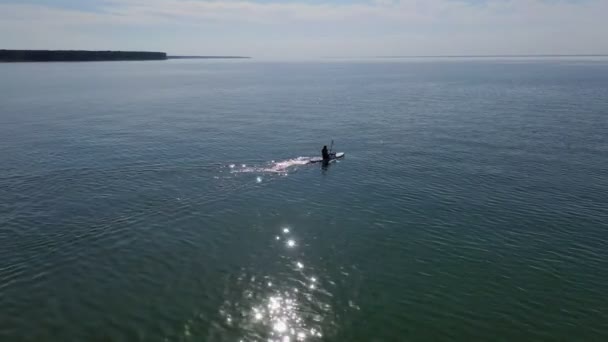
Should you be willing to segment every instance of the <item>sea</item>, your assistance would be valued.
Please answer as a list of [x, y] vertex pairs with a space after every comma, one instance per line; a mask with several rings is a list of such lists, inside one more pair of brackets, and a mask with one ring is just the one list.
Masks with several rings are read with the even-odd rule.
[[[546, 58], [435, 58], [333, 59], [292, 61], [238, 60], [182, 60], [131, 62], [45, 63], [0, 63], [0, 341], [11, 341], [348, 341], [608, 341], [608, 57]], [[309, 162], [325, 145], [346, 157], [325, 165]]]

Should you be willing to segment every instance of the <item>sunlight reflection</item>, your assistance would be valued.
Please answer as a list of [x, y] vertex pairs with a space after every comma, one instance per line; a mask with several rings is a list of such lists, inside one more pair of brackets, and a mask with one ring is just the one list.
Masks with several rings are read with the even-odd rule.
[[280, 292], [270, 296], [260, 305], [252, 308], [252, 314], [255, 322], [261, 323], [269, 327], [269, 337], [268, 341], [306, 341], [309, 337], [314, 338], [318, 338], [322, 336], [319, 330], [313, 327], [308, 327], [302, 314], [301, 304], [296, 300], [297, 288], [290, 292]]
[[263, 319], [263, 315], [258, 309], [254, 309], [254, 317], [256, 321], [258, 321], [262, 319]]
[[[338, 327], [333, 301], [334, 295], [331, 290], [335, 280], [312, 260], [305, 258], [311, 255], [306, 249], [310, 247], [310, 241], [306, 240], [304, 235], [293, 236], [289, 226], [279, 226], [275, 234], [266, 237], [272, 242], [273, 238], [280, 242], [273, 245], [265, 256], [251, 266], [242, 268], [241, 272], [230, 276], [227, 281], [227, 292], [218, 313], [219, 322], [214, 319], [210, 333], [204, 329], [208, 326], [208, 316], [205, 311], [195, 312], [194, 320], [188, 320], [180, 333], [180, 340], [226, 340], [230, 337], [238, 337], [233, 341], [246, 342], [313, 342], [331, 338]], [[348, 307], [360, 310], [353, 301], [348, 300]], [[298, 249], [286, 251], [283, 246]]]
[[[236, 314], [222, 313], [229, 326], [244, 328], [244, 341], [293, 342], [306, 342], [322, 340], [321, 327], [331, 323], [331, 306], [323, 302], [324, 290], [321, 285], [325, 282], [317, 278], [318, 274], [313, 274], [314, 266], [306, 264], [306, 260], [288, 259], [288, 263], [280, 263], [287, 267], [288, 273], [276, 273], [286, 276], [278, 278], [271, 273], [256, 281], [256, 276], [250, 276], [251, 285], [244, 295], [246, 301], [236, 304], [241, 305], [239, 322]], [[280, 241], [288, 248], [296, 248], [299, 244], [293, 236], [289, 226], [280, 227], [281, 233], [274, 235], [274, 240]]]
[[287, 330], [287, 326], [284, 321], [280, 321], [276, 322], [273, 328], [277, 333], [283, 333]]

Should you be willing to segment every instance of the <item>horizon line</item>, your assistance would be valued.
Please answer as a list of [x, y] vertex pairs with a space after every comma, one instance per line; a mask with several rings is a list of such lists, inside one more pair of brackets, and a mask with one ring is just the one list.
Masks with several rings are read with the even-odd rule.
[[391, 58], [493, 58], [502, 57], [515, 58], [538, 57], [608, 57], [608, 53], [601, 53], [595, 54], [590, 54], [499, 54], [477, 55], [397, 55], [375, 56], [351, 56], [347, 57], [345, 56], [341, 57], [337, 56], [327, 56], [321, 58]]

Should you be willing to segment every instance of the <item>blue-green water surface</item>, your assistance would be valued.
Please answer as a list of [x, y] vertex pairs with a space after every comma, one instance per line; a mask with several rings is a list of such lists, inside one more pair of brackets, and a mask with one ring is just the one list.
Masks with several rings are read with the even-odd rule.
[[[466, 60], [319, 61], [311, 62], [199, 61], [0, 64], [0, 341], [327, 341], [600, 341], [608, 340], [608, 60], [555, 59]], [[328, 166], [303, 164], [333, 139], [346, 158]]]

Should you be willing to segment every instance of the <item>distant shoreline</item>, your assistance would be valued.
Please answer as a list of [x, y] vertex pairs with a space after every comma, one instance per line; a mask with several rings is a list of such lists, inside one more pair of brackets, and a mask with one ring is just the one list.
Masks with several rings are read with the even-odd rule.
[[100, 51], [78, 50], [0, 50], [0, 62], [72, 62], [95, 61], [133, 61], [156, 60], [167, 60], [167, 55], [163, 52], [131, 51]]
[[72, 62], [107, 61], [153, 61], [173, 59], [244, 59], [252, 57], [236, 56], [169, 56], [164, 52], [134, 51], [102, 51], [80, 50], [14, 50], [0, 49], [0, 62]]

